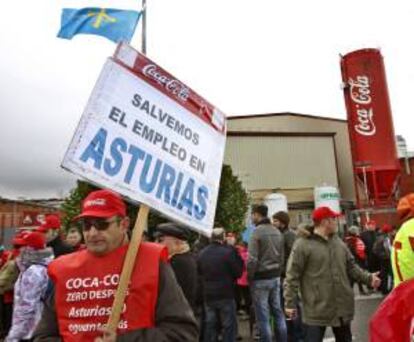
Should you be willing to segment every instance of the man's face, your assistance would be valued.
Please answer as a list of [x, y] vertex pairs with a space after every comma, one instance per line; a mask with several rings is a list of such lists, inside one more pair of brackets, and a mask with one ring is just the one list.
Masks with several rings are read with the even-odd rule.
[[253, 224], [255, 224], [255, 225], [259, 223], [261, 221], [261, 217], [258, 213], [254, 212], [252, 212], [251, 217]]
[[325, 225], [326, 229], [328, 235], [334, 235], [337, 231], [338, 227], [337, 223], [337, 219], [335, 218], [328, 218], [323, 221], [325, 221]]
[[167, 247], [168, 251], [168, 252], [170, 255], [174, 253], [176, 249], [179, 242], [180, 241], [176, 238], [171, 236], [161, 236], [157, 239], [158, 243], [159, 243]]
[[279, 220], [277, 218], [273, 218], [272, 221], [273, 226], [276, 228], [280, 229], [284, 228], [284, 224]]
[[105, 219], [103, 218], [98, 218], [88, 217], [83, 219], [82, 224], [83, 234], [86, 247], [91, 253], [98, 255], [104, 255], [120, 247], [125, 240], [127, 231], [129, 224], [129, 220], [126, 216], [125, 218], [115, 217]]
[[226, 243], [231, 246], [234, 246], [236, 243], [236, 238], [233, 236], [227, 236], [226, 239]]
[[74, 247], [80, 244], [82, 237], [80, 233], [76, 231], [71, 231], [73, 232], [69, 232], [66, 237], [66, 241], [69, 245]]
[[45, 234], [46, 242], [49, 242], [53, 240], [57, 237], [59, 233], [58, 230], [53, 229], [49, 229]]

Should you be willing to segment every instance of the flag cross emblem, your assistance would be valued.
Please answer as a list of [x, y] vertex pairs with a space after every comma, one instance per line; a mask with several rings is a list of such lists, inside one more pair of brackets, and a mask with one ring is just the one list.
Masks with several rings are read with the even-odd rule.
[[109, 23], [113, 23], [117, 22], [117, 19], [113, 17], [110, 16], [106, 13], [104, 8], [101, 8], [99, 12], [95, 12], [91, 11], [86, 15], [89, 17], [96, 17], [96, 19], [93, 24], [92, 26], [95, 28], [99, 28], [105, 21]]

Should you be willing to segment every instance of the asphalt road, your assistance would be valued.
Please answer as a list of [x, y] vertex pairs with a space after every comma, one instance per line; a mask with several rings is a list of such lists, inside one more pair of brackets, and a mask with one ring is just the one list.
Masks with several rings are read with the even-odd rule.
[[[374, 312], [375, 312], [383, 297], [378, 294], [374, 294], [369, 296], [356, 296], [356, 309], [355, 318], [352, 325], [352, 330], [355, 342], [369, 342], [368, 331], [368, 326], [370, 318]], [[242, 341], [246, 342], [255, 341], [250, 336], [248, 320], [239, 320], [239, 331], [241, 336], [243, 337]], [[324, 341], [327, 342], [335, 342], [331, 329], [327, 329]]]

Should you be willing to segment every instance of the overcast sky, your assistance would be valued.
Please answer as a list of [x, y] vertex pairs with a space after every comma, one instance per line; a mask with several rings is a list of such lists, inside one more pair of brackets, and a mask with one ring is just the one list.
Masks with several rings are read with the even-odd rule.
[[[414, 2], [402, 0], [347, 0], [288, 0], [147, 0], [148, 16], [148, 56], [187, 84], [229, 115], [280, 112], [286, 111], [346, 119], [343, 96], [340, 86], [339, 54], [366, 47], [381, 48], [384, 56], [396, 132], [406, 138], [410, 149], [414, 149], [413, 121], [414, 69]], [[101, 37], [80, 35], [69, 41], [55, 38], [59, 29], [61, 9], [65, 7], [78, 8], [93, 6], [134, 9], [140, 9], [140, 1], [114, 1], [15, 0], [2, 2], [2, 14], [0, 20], [0, 116], [0, 197], [52, 197], [64, 195], [74, 186], [75, 178], [60, 168], [61, 161], [105, 59], [113, 53], [116, 45]], [[139, 29], [133, 38], [132, 45], [140, 49], [141, 43]]]

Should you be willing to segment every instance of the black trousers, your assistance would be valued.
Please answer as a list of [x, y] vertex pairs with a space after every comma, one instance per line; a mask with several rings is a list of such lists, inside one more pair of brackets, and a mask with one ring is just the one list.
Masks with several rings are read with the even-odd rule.
[[[312, 326], [306, 325], [305, 330], [306, 333], [305, 338], [305, 342], [323, 342], [324, 335], [327, 327], [325, 326]], [[352, 342], [352, 336], [350, 324], [346, 324], [339, 327], [332, 327], [333, 332], [335, 336], [335, 342]]]
[[0, 312], [0, 337], [8, 336], [7, 335], [11, 327], [12, 322], [12, 318], [13, 306], [10, 302], [10, 304], [5, 304], [3, 301], [3, 296], [0, 296], [1, 300], [0, 307], [1, 305]]
[[244, 310], [246, 314], [250, 314], [250, 308], [252, 304], [251, 296], [249, 287], [247, 286], [243, 286], [237, 285], [236, 287], [235, 296], [237, 311], [242, 310]]
[[391, 292], [392, 288], [392, 280], [391, 282], [392, 276], [392, 272], [391, 261], [389, 260], [383, 260], [381, 264], [380, 273], [381, 283], [380, 288], [379, 288], [382, 293], [382, 294], [386, 295]]

